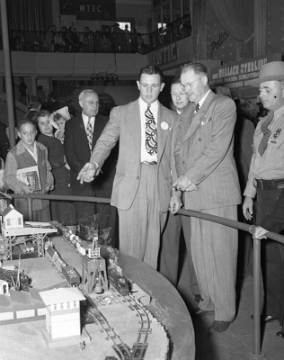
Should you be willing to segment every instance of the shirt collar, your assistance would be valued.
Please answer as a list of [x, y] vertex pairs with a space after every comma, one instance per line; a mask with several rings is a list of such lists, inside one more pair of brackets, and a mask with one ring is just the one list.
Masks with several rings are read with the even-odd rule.
[[[139, 97], [139, 106], [144, 109], [146, 110], [149, 105], [149, 104], [147, 104], [144, 100], [143, 101], [141, 97]], [[152, 109], [155, 111], [158, 107], [159, 102], [157, 99], [156, 101], [150, 104], [151, 108]]]
[[201, 108], [201, 107], [205, 101], [210, 91], [210, 88], [198, 103], [200, 108]]
[[[89, 118], [88, 116], [83, 113], [82, 114], [83, 120], [87, 122], [88, 122]], [[96, 117], [90, 117], [91, 119], [92, 122], [95, 118]]]
[[274, 116], [275, 118], [284, 114], [284, 105], [282, 106], [278, 109], [274, 111]]

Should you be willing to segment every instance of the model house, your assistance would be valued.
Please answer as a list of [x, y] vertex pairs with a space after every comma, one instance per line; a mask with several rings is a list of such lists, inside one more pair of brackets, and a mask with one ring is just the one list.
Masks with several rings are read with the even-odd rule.
[[49, 335], [52, 340], [59, 339], [76, 336], [80, 336], [81, 332], [80, 319], [80, 301], [84, 300], [85, 298], [80, 291], [76, 288], [60, 288], [51, 290], [40, 292], [40, 296], [41, 296], [46, 307], [46, 329]]
[[24, 227], [24, 220], [23, 216], [20, 212], [15, 209], [13, 205], [10, 205], [4, 210], [3, 215], [3, 226], [7, 231], [7, 229], [16, 228], [20, 228]]

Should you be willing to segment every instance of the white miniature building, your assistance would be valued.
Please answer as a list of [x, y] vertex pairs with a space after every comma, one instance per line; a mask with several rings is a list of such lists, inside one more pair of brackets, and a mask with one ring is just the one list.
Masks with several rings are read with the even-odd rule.
[[13, 205], [9, 205], [4, 211], [2, 217], [3, 215], [2, 225], [4, 229], [19, 228], [23, 228], [24, 226], [24, 218], [22, 214], [13, 207]]
[[68, 337], [80, 336], [81, 332], [80, 317], [80, 301], [85, 299], [81, 292], [76, 288], [60, 288], [51, 290], [40, 292], [42, 299], [46, 306], [46, 328], [47, 332], [52, 340], [60, 339]]

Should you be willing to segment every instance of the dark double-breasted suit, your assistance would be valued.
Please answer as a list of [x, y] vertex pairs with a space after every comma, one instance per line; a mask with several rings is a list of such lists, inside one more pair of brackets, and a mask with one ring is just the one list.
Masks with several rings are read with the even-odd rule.
[[[78, 174], [82, 168], [90, 159], [91, 154], [82, 116], [81, 114], [66, 122], [64, 146], [67, 162], [70, 167], [70, 181], [72, 190], [74, 195], [84, 196], [110, 198], [117, 159], [117, 149], [114, 149], [105, 164], [102, 172], [95, 182], [81, 184], [77, 179]], [[93, 217], [96, 213], [104, 215], [99, 219], [101, 228], [109, 224], [112, 228], [112, 235], [113, 241], [116, 232], [115, 209], [111, 209], [109, 205], [90, 203], [76, 203], [77, 219], [78, 223], [89, 224], [93, 221]], [[93, 147], [94, 147], [108, 121], [107, 117], [98, 114], [95, 118], [95, 123], [93, 131]]]

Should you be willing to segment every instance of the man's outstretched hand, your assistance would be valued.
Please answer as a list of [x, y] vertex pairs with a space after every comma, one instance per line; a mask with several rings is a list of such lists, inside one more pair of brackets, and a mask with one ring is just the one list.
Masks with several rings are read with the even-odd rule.
[[86, 163], [79, 173], [77, 177], [77, 180], [80, 180], [80, 183], [83, 184], [83, 182], [90, 182], [94, 180], [95, 176], [97, 176], [99, 173], [99, 166], [96, 164], [92, 162], [88, 162], [90, 163]]

